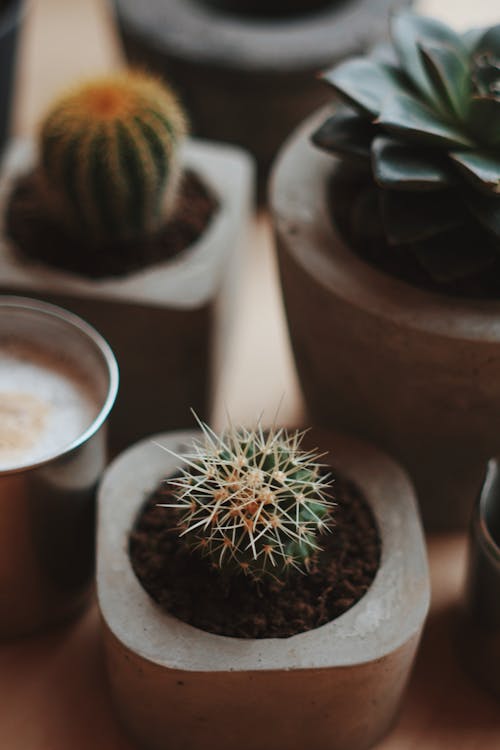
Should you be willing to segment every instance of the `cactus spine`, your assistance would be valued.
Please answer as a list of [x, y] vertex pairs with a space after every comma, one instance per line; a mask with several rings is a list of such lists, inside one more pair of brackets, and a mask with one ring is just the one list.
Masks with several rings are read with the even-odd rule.
[[299, 448], [304, 433], [288, 433], [282, 429], [265, 433], [260, 425], [254, 430], [232, 428], [219, 438], [206, 424], [200, 423], [203, 433], [203, 441], [195, 442], [193, 454], [180, 457], [186, 463], [180, 476], [168, 481], [176, 499], [164, 505], [178, 510], [180, 533], [189, 547], [200, 551], [217, 568], [234, 572], [242, 572], [257, 580], [267, 575], [280, 579], [292, 568], [307, 572], [313, 553], [319, 550], [318, 535], [332, 528], [331, 479], [321, 469], [317, 452], [305, 452]]
[[173, 93], [160, 81], [138, 72], [127, 72], [90, 80], [60, 98], [46, 115], [40, 134], [40, 172], [43, 192], [49, 208], [74, 236], [82, 236], [96, 244], [139, 238], [158, 229], [166, 220], [174, 204], [179, 172], [178, 147], [187, 130], [185, 116]]

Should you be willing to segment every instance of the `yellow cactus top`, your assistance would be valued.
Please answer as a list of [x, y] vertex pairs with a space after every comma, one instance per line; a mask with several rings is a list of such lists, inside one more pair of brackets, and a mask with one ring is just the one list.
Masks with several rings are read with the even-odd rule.
[[40, 130], [40, 172], [50, 207], [55, 207], [61, 219], [69, 229], [98, 243], [111, 240], [136, 238], [155, 230], [165, 221], [174, 203], [179, 173], [177, 147], [187, 133], [187, 120], [183, 110], [171, 89], [158, 79], [142, 72], [125, 71], [88, 80], [73, 88], [58, 98], [47, 113]]
[[90, 79], [71, 88], [55, 100], [48, 111], [42, 124], [42, 133], [51, 130], [59, 125], [64, 128], [65, 134], [72, 125], [79, 128], [84, 124], [89, 128], [111, 124], [117, 121], [125, 122], [150, 108], [168, 119], [171, 124], [173, 134], [180, 139], [187, 134], [187, 118], [177, 98], [171, 89], [159, 79], [141, 71], [127, 70]]

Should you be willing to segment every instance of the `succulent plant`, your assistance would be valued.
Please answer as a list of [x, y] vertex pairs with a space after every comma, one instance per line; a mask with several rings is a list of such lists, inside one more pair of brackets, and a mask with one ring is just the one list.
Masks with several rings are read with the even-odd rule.
[[174, 205], [179, 173], [178, 146], [186, 132], [186, 118], [173, 93], [161, 82], [143, 73], [130, 71], [87, 81], [60, 98], [46, 115], [40, 131], [40, 175], [43, 195], [50, 211], [75, 235], [99, 245], [110, 241], [134, 239], [155, 231], [165, 222]]
[[177, 509], [180, 534], [190, 548], [209, 558], [213, 566], [231, 574], [242, 572], [256, 580], [269, 575], [279, 579], [292, 569], [307, 571], [312, 555], [321, 548], [318, 539], [319, 534], [332, 528], [334, 503], [331, 497], [331, 479], [318, 462], [320, 456], [315, 452], [306, 452], [299, 447], [304, 433], [294, 432], [289, 434], [283, 429], [264, 432], [260, 424], [253, 430], [231, 428], [221, 436], [217, 436], [206, 424], [200, 422], [204, 440], [195, 442], [193, 454], [180, 457], [185, 464], [180, 476], [168, 480], [175, 499], [164, 506]]
[[[344, 104], [312, 136], [315, 144], [345, 160], [352, 159], [368, 165], [377, 187], [377, 203], [380, 211], [382, 230], [387, 244], [413, 253], [434, 279], [444, 282], [474, 274], [494, 263], [500, 256], [500, 25], [459, 34], [439, 21], [403, 11], [393, 15], [391, 23], [392, 49], [378, 48], [371, 56], [350, 59], [322, 75]], [[362, 223], [364, 209], [360, 204], [356, 220]]]

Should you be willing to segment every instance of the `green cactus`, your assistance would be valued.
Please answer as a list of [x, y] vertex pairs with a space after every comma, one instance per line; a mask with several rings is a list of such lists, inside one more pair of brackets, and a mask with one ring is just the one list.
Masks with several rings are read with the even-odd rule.
[[317, 535], [331, 529], [332, 521], [331, 480], [317, 462], [320, 457], [314, 452], [305, 452], [299, 448], [303, 434], [296, 432], [289, 434], [282, 429], [265, 433], [259, 423], [255, 430], [231, 429], [219, 437], [205, 423], [200, 423], [204, 438], [203, 442], [195, 442], [193, 454], [180, 457], [186, 463], [179, 477], [168, 480], [175, 499], [164, 506], [178, 509], [180, 535], [191, 549], [198, 550], [217, 568], [230, 573], [242, 572], [256, 580], [264, 576], [283, 577], [292, 569], [307, 571], [313, 554], [320, 549]]
[[[459, 34], [437, 20], [402, 11], [391, 17], [392, 48], [374, 50], [373, 55], [345, 61], [323, 75], [343, 103], [313, 136], [315, 144], [350, 164], [351, 173], [364, 164], [374, 183], [370, 193], [360, 192], [352, 208], [353, 223], [358, 227], [378, 226], [388, 256], [409, 252], [436, 282], [446, 284], [475, 275], [497, 264], [500, 251], [500, 25]], [[373, 208], [376, 213], [374, 222], [370, 213]]]
[[131, 71], [85, 82], [58, 100], [45, 117], [40, 134], [40, 172], [42, 192], [48, 207], [72, 234], [97, 244], [140, 238], [158, 229], [166, 220], [174, 205], [179, 173], [178, 146], [186, 133], [186, 118], [173, 93], [161, 82], [142, 73]]

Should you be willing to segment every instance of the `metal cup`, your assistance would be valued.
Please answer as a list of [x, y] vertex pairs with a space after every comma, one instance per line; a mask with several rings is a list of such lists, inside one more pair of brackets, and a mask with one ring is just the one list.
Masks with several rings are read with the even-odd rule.
[[498, 460], [491, 460], [488, 465], [486, 476], [476, 507], [471, 524], [469, 547], [469, 554], [464, 603], [464, 616], [461, 643], [462, 652], [469, 670], [477, 676], [485, 686], [492, 690], [500, 697], [500, 468]]
[[92, 327], [76, 316], [58, 307], [32, 299], [10, 296], [0, 296], [0, 337], [33, 345], [72, 363], [91, 388], [97, 400], [98, 413], [91, 425], [70, 444], [56, 454], [38, 463], [7, 471], [0, 471], [0, 638], [26, 634], [71, 617], [84, 607], [90, 594], [94, 562], [94, 503], [96, 486], [106, 463], [106, 420], [116, 397], [118, 386], [118, 369], [113, 353], [105, 341]]

